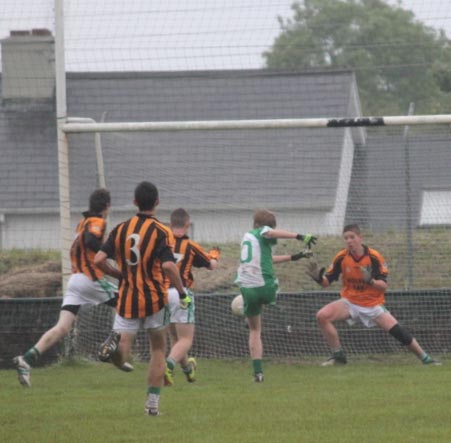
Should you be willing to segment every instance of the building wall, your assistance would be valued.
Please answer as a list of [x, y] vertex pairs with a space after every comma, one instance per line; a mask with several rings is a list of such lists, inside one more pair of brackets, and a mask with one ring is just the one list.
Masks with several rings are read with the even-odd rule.
[[[60, 231], [58, 214], [7, 214], [0, 218], [0, 249], [48, 249], [60, 250]], [[195, 241], [202, 243], [239, 243], [243, 234], [252, 228], [253, 212], [255, 208], [229, 213], [221, 211], [208, 213], [202, 212], [190, 211], [191, 218], [193, 223], [190, 235]], [[310, 232], [321, 235], [339, 235], [343, 225], [343, 219], [338, 219], [336, 214], [325, 211], [311, 212], [307, 213], [293, 209], [276, 210], [277, 221], [280, 228], [295, 232], [304, 233]], [[134, 215], [132, 211], [120, 212], [116, 211], [109, 221], [110, 229], [120, 222]], [[169, 223], [169, 211], [160, 211], [157, 216], [162, 222]], [[72, 224], [74, 231], [79, 218], [79, 214], [72, 214]], [[340, 218], [344, 216], [341, 207], [337, 213], [341, 212]]]

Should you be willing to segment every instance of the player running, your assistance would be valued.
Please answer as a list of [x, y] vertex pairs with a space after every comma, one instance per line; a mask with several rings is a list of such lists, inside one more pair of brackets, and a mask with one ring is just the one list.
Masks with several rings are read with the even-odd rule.
[[40, 356], [68, 335], [72, 328], [81, 305], [95, 305], [103, 303], [115, 308], [117, 301], [117, 287], [104, 278], [104, 273], [94, 263], [94, 256], [101, 246], [106, 230], [106, 220], [111, 201], [109, 190], [103, 189], [97, 189], [90, 195], [89, 204], [89, 210], [83, 213], [83, 217], [76, 229], [76, 237], [70, 249], [72, 270], [63, 299], [61, 310], [57, 324], [42, 335], [38, 342], [24, 354], [14, 358], [14, 363], [17, 369], [19, 382], [26, 387], [31, 387], [31, 368], [38, 360]]
[[[169, 292], [169, 305], [171, 313], [170, 328], [171, 348], [170, 353], [166, 360], [165, 385], [171, 387], [174, 383], [174, 369], [179, 362], [187, 380], [190, 384], [195, 381], [195, 372], [197, 365], [195, 357], [188, 357], [188, 353], [192, 345], [194, 335], [195, 309], [194, 298], [191, 293], [192, 303], [188, 309], [181, 309], [179, 301], [179, 295], [175, 287], [170, 287]], [[187, 211], [181, 207], [171, 212], [170, 226], [175, 238], [174, 256], [185, 288], [192, 290], [194, 284], [193, 267], [214, 270], [217, 266], [220, 254], [219, 248], [214, 248], [207, 253], [202, 247], [187, 236], [190, 226], [190, 217]]]

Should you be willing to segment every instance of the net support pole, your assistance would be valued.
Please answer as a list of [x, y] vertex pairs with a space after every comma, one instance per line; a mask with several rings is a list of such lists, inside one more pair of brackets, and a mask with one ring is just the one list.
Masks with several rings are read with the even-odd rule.
[[[101, 136], [99, 132], [95, 132], [95, 144], [96, 160], [97, 182], [97, 186], [100, 188], [106, 188], [106, 181], [105, 176], [103, 156], [101, 140]], [[95, 124], [96, 122], [93, 118], [70, 117], [66, 120], [69, 124], [86, 123], [91, 124]], [[102, 121], [103, 121], [105, 114], [104, 112], [102, 116]]]
[[54, 4], [55, 12], [55, 70], [56, 92], [56, 118], [58, 161], [59, 197], [60, 221], [61, 262], [62, 266], [62, 280], [63, 291], [65, 291], [71, 271], [71, 266], [69, 254], [72, 240], [71, 229], [70, 210], [69, 165], [68, 144], [67, 135], [63, 128], [66, 123], [67, 115], [66, 88], [64, 42], [64, 2], [60, 0], [55, 0]]
[[[406, 289], [410, 289], [413, 285], [413, 237], [412, 214], [412, 195], [410, 169], [410, 155], [409, 132], [409, 124], [404, 127], [403, 139], [404, 141], [404, 151], [405, 173], [406, 211], [406, 235], [407, 249], [406, 274], [407, 278], [406, 285]], [[411, 101], [408, 111], [408, 115], [412, 115], [414, 111], [414, 103]]]

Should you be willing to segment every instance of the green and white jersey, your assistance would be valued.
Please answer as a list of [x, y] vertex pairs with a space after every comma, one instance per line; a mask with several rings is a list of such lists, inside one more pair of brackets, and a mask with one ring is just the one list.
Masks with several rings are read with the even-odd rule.
[[273, 229], [266, 226], [249, 231], [245, 234], [241, 243], [241, 249], [240, 264], [235, 282], [241, 287], [248, 288], [256, 288], [275, 283], [276, 279], [273, 271], [272, 248], [277, 244], [277, 240], [268, 238], [264, 235]]

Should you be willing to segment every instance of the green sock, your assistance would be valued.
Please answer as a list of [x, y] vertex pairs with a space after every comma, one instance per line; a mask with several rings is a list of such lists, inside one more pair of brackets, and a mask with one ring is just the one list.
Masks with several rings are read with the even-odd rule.
[[160, 395], [160, 391], [161, 389], [162, 388], [158, 387], [149, 386], [147, 389], [147, 394], [153, 394]]
[[31, 347], [24, 355], [24, 358], [27, 363], [31, 366], [32, 365], [37, 361], [40, 355], [40, 353], [35, 347]]
[[167, 366], [171, 371], [175, 369], [176, 364], [174, 360], [175, 359], [169, 358], [166, 361]]
[[432, 358], [426, 353], [421, 357], [421, 361], [424, 363], [428, 363], [432, 361]]
[[254, 374], [263, 373], [262, 364], [262, 360], [260, 359], [254, 359], [253, 361], [252, 359], [252, 364], [254, 372]]

